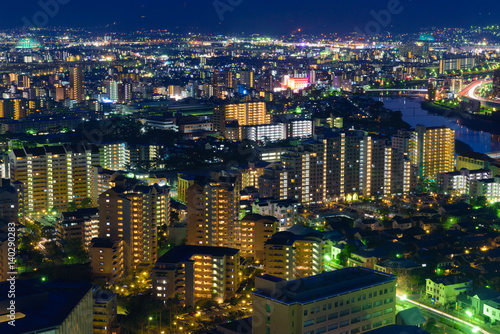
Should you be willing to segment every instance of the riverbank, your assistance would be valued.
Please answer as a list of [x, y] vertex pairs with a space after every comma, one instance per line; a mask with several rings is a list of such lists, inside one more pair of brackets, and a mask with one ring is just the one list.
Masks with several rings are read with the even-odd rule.
[[[375, 99], [385, 104], [384, 108], [394, 111], [403, 113], [402, 120], [414, 127], [418, 125], [423, 125], [429, 127], [435, 127], [446, 126], [456, 131], [456, 137], [460, 142], [456, 142], [456, 149], [458, 153], [471, 149], [476, 152], [496, 152], [500, 151], [500, 140], [497, 136], [485, 131], [484, 127], [478, 126], [478, 131], [467, 126], [460, 116], [460, 114], [454, 114], [454, 107], [449, 108], [427, 104], [425, 110], [422, 105], [423, 98], [407, 97], [382, 97]], [[500, 121], [495, 124], [500, 129]]]
[[489, 133], [496, 135], [500, 135], [500, 122], [491, 118], [491, 117], [468, 114], [455, 108], [448, 107], [438, 104], [434, 102], [426, 101], [421, 102], [422, 109], [427, 111], [430, 113], [436, 114], [441, 116], [458, 120], [459, 124], [465, 126], [470, 129], [476, 131], [481, 131]]

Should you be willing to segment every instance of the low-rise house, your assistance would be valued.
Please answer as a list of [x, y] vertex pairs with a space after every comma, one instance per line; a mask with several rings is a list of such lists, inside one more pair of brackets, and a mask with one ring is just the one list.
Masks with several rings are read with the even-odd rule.
[[431, 299], [431, 301], [435, 303], [444, 305], [450, 302], [455, 302], [458, 295], [465, 293], [469, 293], [472, 289], [472, 280], [466, 278], [461, 276], [455, 275], [450, 276], [443, 276], [435, 278], [430, 278], [426, 279], [426, 293], [427, 297]]

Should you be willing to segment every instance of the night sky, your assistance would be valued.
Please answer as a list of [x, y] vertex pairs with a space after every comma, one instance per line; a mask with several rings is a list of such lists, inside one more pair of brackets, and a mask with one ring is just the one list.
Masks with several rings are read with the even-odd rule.
[[[351, 0], [347, 1], [329, 0], [289, 0], [283, 1], [267, 0], [89, 0], [40, 0], [49, 3], [55, 1], [68, 2], [60, 6], [56, 14], [49, 18], [47, 25], [92, 28], [97, 27], [111, 31], [129, 31], [142, 28], [161, 28], [197, 31], [192, 27], [197, 27], [199, 32], [219, 33], [233, 33], [288, 34], [299, 28], [304, 32], [351, 32], [357, 27], [364, 31], [366, 23], [375, 20], [369, 12], [387, 9], [389, 3], [396, 0]], [[390, 22], [385, 29], [394, 32], [416, 32], [421, 27], [429, 26], [450, 27], [496, 24], [500, 24], [500, 1], [458, 0], [399, 0], [403, 9], [400, 14], [392, 15]], [[4, 1], [0, 9], [0, 29], [19, 27], [23, 25], [23, 16], [31, 21], [34, 15], [42, 9], [37, 0]], [[222, 21], [215, 8], [214, 3], [223, 4], [234, 3], [222, 15]]]

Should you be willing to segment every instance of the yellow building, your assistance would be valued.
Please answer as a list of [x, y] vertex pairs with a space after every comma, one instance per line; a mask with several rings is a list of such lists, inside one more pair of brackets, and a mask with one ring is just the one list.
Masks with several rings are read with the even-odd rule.
[[193, 175], [182, 173], [178, 173], [177, 195], [177, 200], [180, 202], [185, 204], [187, 201], [187, 190], [190, 186], [194, 184], [195, 180], [195, 176]]
[[79, 103], [84, 100], [84, 85], [83, 87], [84, 77], [83, 70], [80, 64], [75, 66], [69, 69], [70, 83], [70, 99], [78, 102]]
[[417, 126], [413, 131], [400, 130], [392, 139], [392, 147], [404, 153], [418, 169], [418, 176], [421, 178], [436, 178], [438, 173], [443, 173], [455, 171], [455, 131], [444, 126], [440, 127], [433, 127]]
[[324, 271], [324, 249], [326, 242], [323, 233], [317, 231], [313, 229], [296, 225], [286, 231], [277, 233], [265, 242], [264, 249], [264, 265], [265, 273], [274, 276], [289, 280], [316, 275]]
[[213, 299], [219, 302], [234, 297], [240, 283], [240, 261], [239, 250], [225, 247], [191, 246], [184, 245], [175, 247], [159, 258], [153, 270], [152, 279], [153, 289], [155, 297], [161, 300], [165, 300], [176, 297], [180, 299], [183, 305], [193, 306], [196, 300], [204, 298]]
[[25, 212], [29, 214], [46, 212], [55, 207], [60, 211], [66, 211], [69, 203], [73, 201], [79, 205], [82, 199], [89, 197], [95, 202], [97, 196], [96, 191], [97, 178], [94, 166], [99, 165], [99, 154], [95, 148], [86, 146], [72, 147], [68, 145], [61, 146], [47, 146], [32, 148], [13, 149], [9, 155], [11, 183], [18, 181], [23, 184], [23, 190], [22, 199]]
[[126, 272], [139, 266], [146, 266], [153, 265], [157, 259], [157, 241], [158, 227], [168, 223], [169, 201], [169, 195], [168, 188], [157, 186], [134, 185], [136, 186], [121, 188], [115, 187], [101, 194], [98, 201], [99, 211], [99, 238], [124, 239], [124, 259]]
[[124, 275], [124, 261], [123, 257], [124, 253], [124, 246], [123, 239], [117, 239], [113, 240], [110, 238], [95, 238], [91, 241], [89, 250], [91, 263], [92, 276], [96, 279], [104, 280], [106, 283], [113, 284], [120, 282]]
[[265, 102], [248, 102], [246, 103], [226, 104], [217, 106], [214, 111], [214, 126], [215, 130], [222, 134], [225, 130], [225, 125], [226, 121], [236, 120], [240, 126], [251, 125], [270, 124], [272, 115], [267, 112]]
[[421, 126], [417, 126], [416, 130], [419, 140], [419, 148], [420, 176], [435, 178], [438, 173], [444, 173], [454, 171], [455, 165], [455, 131], [446, 127], [434, 127], [428, 128]]
[[361, 333], [395, 323], [396, 301], [396, 277], [391, 275], [360, 267], [355, 268], [346, 268], [288, 282], [283, 279], [268, 275], [256, 277], [255, 288], [253, 295], [253, 310], [252, 333], [257, 334], [265, 333], [282, 334], [346, 333]]
[[241, 251], [241, 256], [255, 259], [260, 261], [264, 260], [264, 244], [269, 239], [278, 231], [278, 222], [277, 218], [270, 216], [262, 216], [258, 214], [248, 214], [241, 220], [240, 227], [240, 245], [238, 247]]
[[460, 170], [464, 168], [469, 170], [486, 169], [490, 169], [493, 177], [500, 174], [500, 165], [497, 164], [496, 160], [483, 153], [479, 153], [471, 151], [466, 151], [457, 156], [456, 163], [456, 169]]
[[187, 235], [187, 245], [200, 245], [226, 247], [234, 247], [239, 243], [238, 226], [240, 203], [241, 175], [227, 175], [219, 174], [205, 184], [200, 184], [196, 183], [188, 188], [187, 195]]

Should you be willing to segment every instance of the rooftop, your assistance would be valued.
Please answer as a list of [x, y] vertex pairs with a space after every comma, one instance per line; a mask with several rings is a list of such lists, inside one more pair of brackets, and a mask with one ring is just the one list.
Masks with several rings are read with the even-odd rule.
[[193, 255], [199, 255], [222, 256], [232, 256], [236, 255], [239, 251], [238, 249], [223, 247], [202, 246], [192, 245], [182, 245], [173, 248], [166, 253], [157, 260], [157, 263], [177, 263], [189, 260]]
[[[44, 332], [48, 329], [61, 325], [62, 323], [87, 294], [92, 291], [92, 284], [85, 282], [53, 282], [40, 284], [37, 280], [16, 280], [16, 311], [25, 314], [25, 317], [16, 320], [14, 328], [6, 322], [0, 323], [0, 333], [8, 333], [12, 334], [21, 333]], [[9, 301], [7, 293], [0, 298], [0, 305], [5, 306]], [[6, 292], [9, 282], [1, 282], [0, 287], [1, 290]], [[5, 313], [6, 307], [2, 307], [3, 313]], [[92, 311], [89, 308], [90, 316]]]
[[318, 300], [338, 296], [354, 291], [392, 282], [395, 286], [396, 280], [396, 276], [361, 267], [351, 267], [295, 280], [286, 282], [284, 280], [280, 282], [267, 276], [262, 276], [259, 278], [275, 283], [279, 287], [281, 282], [283, 285], [278, 293], [257, 287], [257, 289], [254, 294], [268, 299], [273, 299], [281, 303], [290, 304], [300, 303], [305, 304]]

